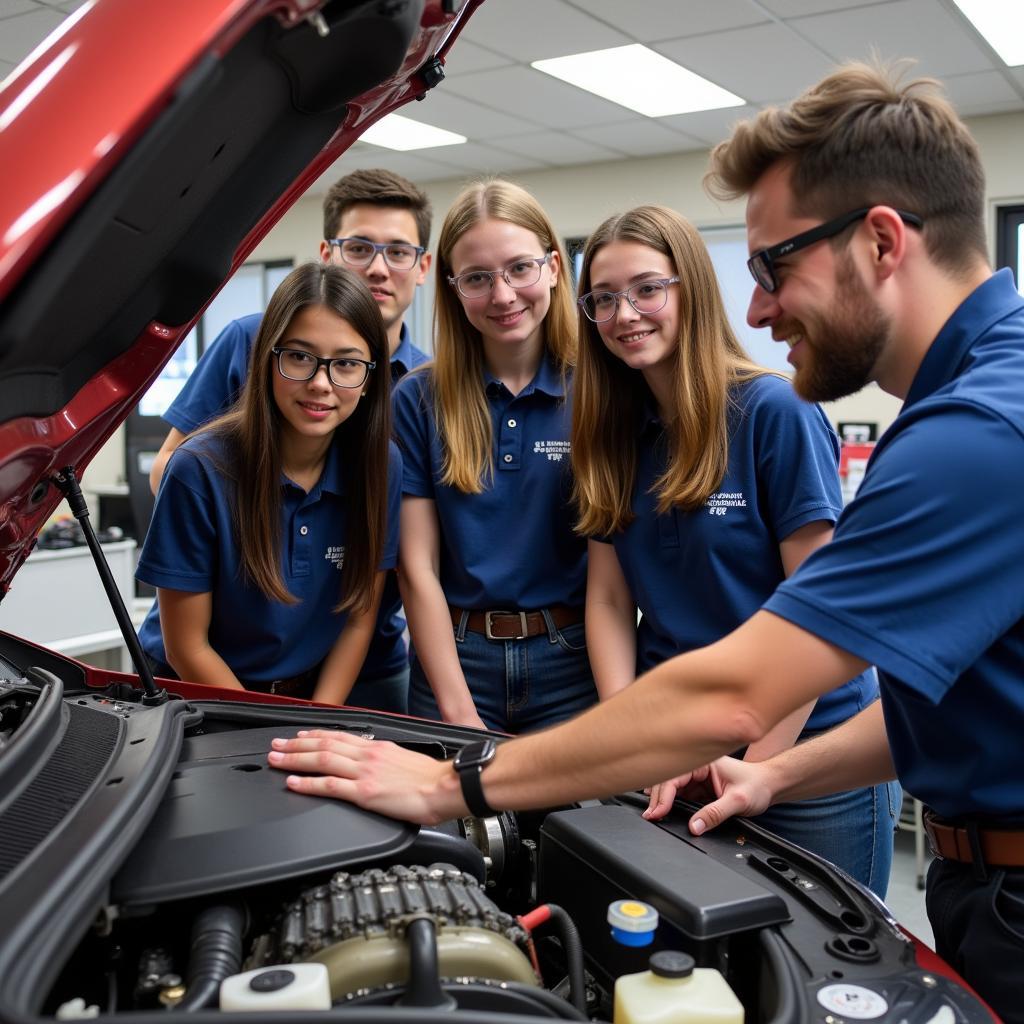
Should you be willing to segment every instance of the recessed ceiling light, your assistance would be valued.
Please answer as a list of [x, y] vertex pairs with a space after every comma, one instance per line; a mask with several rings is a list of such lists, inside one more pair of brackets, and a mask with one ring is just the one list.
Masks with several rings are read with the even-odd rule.
[[624, 46], [592, 51], [533, 62], [531, 67], [649, 117], [656, 117], [743, 105], [746, 101], [641, 44], [633, 44]]
[[1013, 66], [1024, 64], [1024, 5], [1003, 0], [954, 0], [962, 12], [1006, 64]]
[[393, 113], [386, 116], [366, 130], [360, 137], [360, 141], [386, 148], [403, 151], [462, 144], [468, 142], [467, 137]]

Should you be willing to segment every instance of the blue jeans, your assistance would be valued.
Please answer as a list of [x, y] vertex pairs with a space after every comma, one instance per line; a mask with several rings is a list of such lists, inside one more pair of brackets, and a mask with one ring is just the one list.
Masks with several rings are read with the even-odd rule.
[[892, 782], [802, 801], [779, 804], [753, 819], [755, 823], [841, 867], [846, 873], [872, 890], [881, 898], [885, 898], [892, 862], [894, 834], [903, 793], [898, 783]]
[[404, 714], [408, 713], [409, 666], [407, 664], [389, 676], [374, 678], [369, 678], [359, 675], [345, 702], [347, 706], [358, 708]]
[[[454, 631], [459, 660], [478, 713], [489, 729], [509, 733], [528, 732], [563, 721], [597, 703], [597, 694], [587, 655], [584, 627], [581, 623], [558, 630], [545, 611], [548, 632], [522, 640], [489, 640], [483, 635], [465, 629], [468, 613], [464, 612], [461, 623]], [[411, 653], [409, 714], [441, 721], [441, 716], [433, 694], [414, 649]]]

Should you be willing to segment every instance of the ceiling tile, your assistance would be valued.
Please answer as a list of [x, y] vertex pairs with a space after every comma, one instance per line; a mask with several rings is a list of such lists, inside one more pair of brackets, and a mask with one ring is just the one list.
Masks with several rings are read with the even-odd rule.
[[402, 111], [402, 115], [465, 135], [470, 138], [483, 140], [536, 130], [537, 126], [534, 122], [483, 106], [449, 92], [443, 85], [428, 93], [422, 102], [408, 105]]
[[947, 93], [961, 115], [966, 116], [1003, 110], [1024, 109], [1024, 98], [1010, 84], [999, 71], [991, 71], [944, 78], [943, 84]]
[[485, 47], [476, 45], [462, 35], [457, 41], [445, 59], [445, 76], [460, 75], [506, 66], [515, 62], [512, 58], [505, 56]]
[[510, 67], [453, 78], [446, 84], [449, 91], [507, 113], [511, 116], [521, 115], [550, 128], [566, 128], [621, 120], [626, 109], [530, 68]]
[[628, 156], [646, 156], [706, 149], [706, 142], [669, 129], [657, 121], [645, 118], [637, 118], [617, 124], [599, 125], [574, 129], [573, 134], [588, 141], [617, 150]]
[[951, 14], [939, 0], [893, 0], [888, 2], [841, 12], [797, 19], [790, 23], [795, 29], [828, 52], [838, 61], [869, 58], [874, 50], [884, 58], [910, 57], [919, 60], [911, 73], [941, 77], [993, 69], [993, 62], [966, 21]]
[[556, 165], [571, 165], [622, 159], [625, 154], [607, 147], [596, 144], [563, 132], [539, 132], [530, 135], [518, 136], [504, 140], [501, 148], [506, 148], [511, 151], [536, 154], [548, 163]]
[[451, 177], [455, 171], [473, 173], [477, 175], [502, 175], [529, 170], [551, 167], [550, 163], [544, 160], [542, 151], [532, 148], [514, 152], [478, 143], [469, 143], [455, 147], [449, 147], [444, 153], [438, 152], [436, 156], [437, 162], [454, 169], [444, 176]]
[[727, 138], [731, 133], [732, 127], [739, 121], [755, 117], [760, 108], [750, 105], [678, 115], [657, 119], [661, 123], [674, 130], [701, 141], [710, 147]]
[[783, 18], [793, 18], [870, 5], [878, 0], [760, 0], [761, 5], [772, 13]]
[[655, 49], [686, 67], [751, 102], [758, 103], [779, 95], [795, 95], [824, 75], [833, 65], [829, 59], [784, 26], [774, 23], [657, 44]]
[[383, 167], [402, 175], [415, 182], [438, 180], [453, 176], [448, 166], [418, 155], [421, 151], [416, 154], [394, 152], [364, 144], [347, 152], [313, 183], [309, 191], [315, 194], [324, 194], [331, 185], [342, 176], [358, 169]]
[[[463, 34], [467, 38], [524, 62], [628, 44], [633, 39], [560, 0], [498, 0], [483, 4], [471, 17]], [[459, 43], [453, 49], [457, 52]]]
[[64, 20], [64, 15], [58, 11], [41, 8], [37, 8], [29, 12], [4, 19], [0, 33], [0, 59], [17, 63], [23, 59]]
[[38, 5], [32, 0], [0, 0], [0, 19], [4, 19], [39, 9]]
[[621, 0], [568, 0], [575, 6], [608, 23], [637, 41], [648, 42], [695, 35], [767, 21], [766, 16], [747, 0], [717, 0], [713, 3], [701, 2], [682, 3], [678, 0], [645, 0], [641, 3], [626, 4]]

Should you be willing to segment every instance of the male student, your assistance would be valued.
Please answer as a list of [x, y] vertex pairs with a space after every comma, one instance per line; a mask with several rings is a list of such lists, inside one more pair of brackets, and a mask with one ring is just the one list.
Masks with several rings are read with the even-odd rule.
[[905, 788], [929, 805], [932, 839], [940, 855], [928, 873], [928, 905], [939, 954], [951, 962], [1007, 1022], [1024, 1022], [1019, 978], [1024, 956], [1024, 370], [1024, 304], [1008, 270], [993, 274], [986, 258], [983, 175], [977, 146], [950, 106], [925, 81], [903, 85], [886, 70], [855, 63], [839, 69], [785, 108], [764, 110], [713, 151], [709, 183], [717, 195], [746, 196], [750, 267], [756, 283], [747, 318], [790, 345], [796, 391], [809, 400], [833, 400], [875, 381], [906, 404], [876, 449], [858, 495], [839, 518], [832, 543], [811, 555], [751, 619], [717, 644], [667, 661], [606, 702], [557, 728], [502, 744], [494, 754], [484, 741], [468, 745], [453, 762], [440, 762], [391, 745], [319, 733], [274, 742], [273, 766], [316, 774], [287, 780], [296, 792], [327, 793], [394, 816], [431, 822], [495, 808], [533, 808], [612, 793], [678, 776], [760, 738], [786, 714], [873, 664], [879, 669], [882, 699], [838, 728], [759, 765], [718, 761], [714, 770], [725, 799], [695, 814], [690, 827], [697, 834], [731, 812], [757, 813], [774, 800], [801, 799], [898, 777]]
[[[429, 240], [432, 210], [427, 195], [409, 180], [386, 169], [358, 170], [339, 179], [328, 192], [323, 203], [323, 237], [319, 245], [320, 259], [350, 268], [363, 277], [378, 303], [389, 339], [392, 382], [430, 358], [412, 343], [404, 318], [418, 286], [425, 280], [432, 259], [426, 248]], [[156, 458], [149, 478], [155, 494], [169, 457], [189, 433], [226, 410], [238, 396], [248, 373], [249, 355], [262, 316], [255, 314], [233, 321], [217, 337], [164, 416], [172, 426]], [[405, 713], [407, 706], [408, 658], [403, 636], [405, 623], [400, 614], [400, 600], [394, 574], [388, 576], [374, 634], [362, 671], [347, 700], [350, 705]]]

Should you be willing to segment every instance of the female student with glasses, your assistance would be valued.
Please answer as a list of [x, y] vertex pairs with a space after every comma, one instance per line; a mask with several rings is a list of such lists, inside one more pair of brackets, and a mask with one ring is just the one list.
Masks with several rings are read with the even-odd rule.
[[377, 302], [356, 273], [331, 264], [308, 263], [293, 270], [275, 291], [259, 326], [244, 391], [233, 409], [191, 435], [175, 450], [163, 477], [136, 575], [157, 587], [157, 599], [139, 633], [156, 674], [212, 685], [288, 694], [335, 704], [343, 703], [359, 672], [372, 636], [385, 573], [396, 564], [401, 461], [390, 437], [388, 342]]
[[[580, 348], [574, 386], [573, 459], [581, 533], [590, 538], [587, 598], [587, 638], [601, 699], [609, 699], [642, 672], [679, 653], [713, 643], [744, 622], [809, 554], [829, 540], [841, 507], [837, 440], [820, 407], [799, 400], [788, 381], [750, 361], [728, 324], [711, 260], [697, 230], [672, 209], [644, 206], [606, 220], [587, 241], [580, 280]], [[833, 861], [883, 896], [888, 880], [899, 791], [895, 784], [771, 808], [757, 823]], [[878, 697], [874, 672], [857, 677], [791, 717], [744, 753], [748, 759], [764, 759], [803, 736], [842, 723]], [[646, 817], [657, 818], [668, 812], [676, 791], [676, 780], [654, 788]]]
[[563, 253], [552, 225], [534, 198], [517, 186], [498, 180], [471, 186], [456, 199], [442, 226], [437, 248], [435, 361], [401, 380], [394, 397], [396, 432], [404, 462], [400, 557], [400, 581], [412, 644], [409, 713], [469, 726], [519, 732], [554, 723], [597, 701], [584, 640], [585, 544], [573, 531], [566, 383], [575, 352], [576, 321]]

